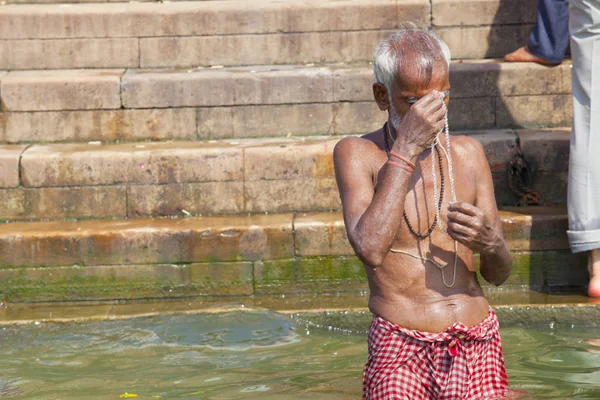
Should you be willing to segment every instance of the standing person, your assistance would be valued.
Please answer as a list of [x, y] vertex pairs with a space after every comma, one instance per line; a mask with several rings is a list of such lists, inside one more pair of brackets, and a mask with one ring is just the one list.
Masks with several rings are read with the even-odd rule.
[[536, 22], [530, 34], [528, 44], [503, 57], [505, 62], [534, 62], [545, 65], [557, 65], [561, 63], [565, 55], [569, 42], [569, 5], [568, 0], [539, 0], [538, 5]]
[[348, 137], [341, 140], [334, 149], [334, 163], [348, 237], [358, 257], [363, 261], [370, 288], [369, 308], [374, 315], [368, 338], [369, 357], [363, 375], [363, 399], [484, 399], [500, 396], [508, 389], [496, 316], [490, 308], [477, 279], [473, 258], [473, 251], [481, 253], [480, 273], [488, 281], [499, 286], [511, 273], [511, 255], [503, 238], [493, 190], [491, 173], [481, 143], [465, 136], [452, 136], [438, 135], [447, 126], [446, 107], [448, 100], [450, 50], [432, 31], [409, 25], [379, 43], [375, 51], [374, 66], [376, 82], [373, 86], [374, 98], [380, 109], [388, 112], [388, 121], [381, 129], [360, 137]]
[[569, 178], [568, 185], [569, 241], [573, 253], [588, 252], [588, 270], [590, 274], [588, 293], [591, 297], [600, 297], [600, 158], [598, 154], [600, 150], [600, 0], [571, 0], [570, 15], [571, 49], [573, 62], [572, 74], [573, 108], [574, 117], [570, 145]]

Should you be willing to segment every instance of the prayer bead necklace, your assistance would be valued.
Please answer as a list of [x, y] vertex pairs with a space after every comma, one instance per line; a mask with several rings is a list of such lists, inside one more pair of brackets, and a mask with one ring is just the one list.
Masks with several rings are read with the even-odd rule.
[[[442, 156], [439, 149], [435, 146], [435, 152], [437, 153], [440, 173], [441, 181], [441, 187], [439, 199], [437, 203], [436, 214], [435, 213], [433, 222], [425, 234], [423, 234], [415, 230], [408, 218], [406, 211], [404, 209], [403, 216], [404, 220], [410, 232], [419, 239], [424, 239], [430, 236], [438, 223], [439, 213], [437, 210], [440, 209], [443, 202], [444, 188], [445, 182], [444, 184], [443, 163]], [[390, 155], [391, 147], [388, 140], [388, 135], [393, 142], [393, 138], [390, 133], [387, 121], [384, 125], [385, 135], [384, 133], [385, 149], [389, 159]], [[436, 185], [435, 172], [435, 158], [432, 156], [432, 165], [434, 177], [434, 199], [438, 198]], [[432, 145], [432, 154], [434, 150]]]
[[[444, 187], [443, 165], [439, 148], [444, 152], [448, 162], [448, 171], [450, 180], [451, 194], [453, 202], [457, 201], [452, 163], [449, 128], [448, 118], [448, 114], [446, 109], [445, 123], [443, 131], [445, 130], [447, 150], [439, 143], [439, 136], [442, 132], [441, 130], [431, 146], [432, 158], [432, 168], [434, 196], [434, 202], [436, 214], [432, 226], [425, 237], [429, 236], [432, 232], [435, 226], [436, 222], [443, 233], [448, 234], [441, 221], [441, 210]], [[430, 262], [440, 270], [443, 284], [449, 288], [453, 287], [456, 280], [458, 257], [458, 243], [454, 239], [454, 258], [452, 282], [448, 284], [445, 279], [444, 270], [449, 264], [442, 265], [429, 258], [419, 256], [403, 250], [390, 248], [390, 252], [403, 254], [426, 262]], [[440, 179], [441, 183], [439, 200], [436, 205], [437, 193], [437, 180], [435, 168], [435, 159], [433, 156], [434, 149], [437, 152], [440, 164]], [[391, 145], [388, 142], [388, 134], [393, 141], [386, 121], [384, 128], [385, 149], [389, 159]], [[406, 210], [403, 212], [404, 219], [412, 234], [421, 239], [421, 235], [413, 229], [406, 215]]]

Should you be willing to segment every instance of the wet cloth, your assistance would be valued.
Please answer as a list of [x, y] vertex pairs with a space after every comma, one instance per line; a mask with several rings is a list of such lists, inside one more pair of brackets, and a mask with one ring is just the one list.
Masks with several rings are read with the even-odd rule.
[[428, 400], [489, 399], [498, 398], [507, 392], [508, 383], [503, 358], [497, 317], [491, 309], [486, 318], [479, 324], [470, 328], [461, 323], [454, 324], [441, 333], [428, 333], [406, 329], [385, 320], [375, 315], [368, 334], [369, 358], [363, 373], [363, 400]]
[[600, 79], [600, 0], [570, 0], [570, 24], [572, 57], [573, 61], [572, 74], [573, 109], [573, 122], [570, 143], [569, 173], [568, 180], [568, 207], [569, 225], [568, 236], [571, 249], [575, 253], [600, 248]]

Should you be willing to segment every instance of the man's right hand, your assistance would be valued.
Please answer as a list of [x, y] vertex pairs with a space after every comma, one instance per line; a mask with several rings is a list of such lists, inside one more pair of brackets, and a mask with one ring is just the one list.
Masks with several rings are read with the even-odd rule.
[[397, 138], [394, 143], [393, 150], [402, 154], [409, 153], [411, 159], [415, 158], [431, 145], [445, 125], [446, 107], [444, 103], [444, 96], [441, 92], [433, 91], [428, 94], [417, 101], [403, 118], [397, 130]]

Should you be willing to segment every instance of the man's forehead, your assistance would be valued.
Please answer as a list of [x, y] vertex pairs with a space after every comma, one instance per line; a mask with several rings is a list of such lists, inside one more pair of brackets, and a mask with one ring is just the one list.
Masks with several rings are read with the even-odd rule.
[[447, 64], [446, 62], [435, 61], [430, 67], [411, 64], [399, 66], [397, 75], [396, 84], [401, 88], [403, 92], [407, 91], [422, 90], [432, 85], [439, 86], [444, 86], [448, 84], [449, 78], [449, 73]]

